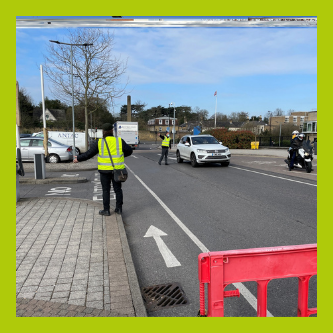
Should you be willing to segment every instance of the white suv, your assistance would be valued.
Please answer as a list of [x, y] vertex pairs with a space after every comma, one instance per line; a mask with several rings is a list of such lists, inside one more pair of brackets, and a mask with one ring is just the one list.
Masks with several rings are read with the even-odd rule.
[[181, 163], [185, 160], [190, 160], [192, 167], [196, 167], [198, 164], [209, 163], [221, 163], [222, 166], [228, 166], [230, 162], [231, 155], [228, 147], [223, 146], [217, 139], [210, 135], [189, 135], [182, 137], [177, 147], [176, 156], [177, 154], [177, 162]]

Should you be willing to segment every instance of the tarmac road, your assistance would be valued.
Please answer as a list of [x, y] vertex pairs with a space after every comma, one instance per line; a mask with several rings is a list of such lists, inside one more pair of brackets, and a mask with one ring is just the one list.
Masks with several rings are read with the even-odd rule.
[[[129, 179], [123, 186], [125, 197], [123, 220], [136, 271], [141, 288], [165, 283], [178, 282], [184, 290], [188, 303], [178, 307], [148, 311], [148, 316], [196, 316], [199, 306], [199, 294], [197, 274], [197, 255], [204, 252], [180, 226], [184, 224], [208, 251], [216, 251], [245, 248], [316, 243], [316, 157], [314, 161], [314, 172], [309, 174], [302, 170], [289, 172], [283, 161], [286, 154], [285, 150], [231, 151], [232, 157], [230, 166], [226, 169], [216, 165], [205, 165], [193, 169], [189, 163], [176, 164], [174, 149], [169, 154], [169, 166], [157, 165], [160, 152], [157, 145], [143, 145], [124, 161], [130, 171]], [[296, 316], [296, 310], [294, 305], [297, 292], [297, 283], [294, 278], [269, 282], [269, 309], [271, 316]], [[62, 173], [80, 174], [76, 177], [86, 178], [87, 182], [68, 185], [71, 189], [70, 196], [92, 200], [96, 173], [93, 167], [88, 171], [80, 170], [64, 164], [52, 177]], [[225, 299], [225, 316], [256, 316], [254, 309], [242, 295], [239, 299]], [[151, 225], [168, 235], [161, 237], [164, 243], [180, 265], [168, 267], [153, 237], [145, 237]], [[42, 185], [25, 185], [20, 188], [27, 190], [24, 196], [36, 195], [37, 191], [44, 196], [50, 191], [51, 183]], [[310, 307], [316, 306], [316, 276], [310, 282]], [[249, 293], [256, 295], [256, 285], [252, 282], [244, 283]]]

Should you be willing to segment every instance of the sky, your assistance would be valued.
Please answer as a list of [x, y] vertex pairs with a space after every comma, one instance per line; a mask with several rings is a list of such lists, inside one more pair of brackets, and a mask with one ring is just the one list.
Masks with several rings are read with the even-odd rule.
[[[129, 80], [125, 95], [117, 100], [114, 109], [116, 114], [122, 105], [127, 103], [127, 95], [131, 95], [132, 105], [137, 101], [145, 103], [147, 108], [160, 105], [167, 108], [171, 102], [177, 107], [182, 105], [206, 109], [211, 117], [216, 111], [228, 115], [233, 112], [246, 112], [251, 116], [266, 116], [268, 111], [273, 111], [279, 108], [286, 112], [290, 110], [299, 111], [311, 111], [317, 109], [317, 29], [307, 27], [261, 28], [192, 27], [152, 28], [148, 27], [132, 28], [123, 27], [119, 28], [102, 28], [114, 31], [114, 54], [127, 61], [127, 69], [123, 81]], [[67, 32], [65, 28], [16, 28], [16, 74], [20, 87], [25, 89], [36, 105], [42, 100], [41, 89], [40, 64], [44, 64], [43, 55], [50, 40], [66, 41]], [[44, 75], [45, 95], [51, 100], [50, 83]]]

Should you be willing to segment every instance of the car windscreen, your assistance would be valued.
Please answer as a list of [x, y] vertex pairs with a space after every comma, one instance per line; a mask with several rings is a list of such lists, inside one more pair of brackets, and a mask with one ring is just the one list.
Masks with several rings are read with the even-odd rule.
[[219, 144], [219, 142], [213, 137], [207, 137], [201, 136], [203, 137], [192, 137], [192, 143], [193, 145], [210, 144]]

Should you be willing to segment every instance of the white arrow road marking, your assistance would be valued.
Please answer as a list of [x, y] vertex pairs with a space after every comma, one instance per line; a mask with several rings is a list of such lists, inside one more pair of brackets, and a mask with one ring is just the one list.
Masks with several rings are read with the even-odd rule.
[[77, 177], [80, 175], [78, 174], [64, 174], [60, 177], [74, 177], [72, 176]]
[[133, 155], [131, 155], [131, 157], [135, 158], [139, 158], [137, 156]]
[[165, 262], [167, 267], [172, 267], [181, 266], [180, 262], [179, 262], [166, 245], [162, 239], [161, 236], [166, 236], [168, 235], [159, 229], [151, 225], [147, 231], [144, 237], [153, 237], [163, 258]]

